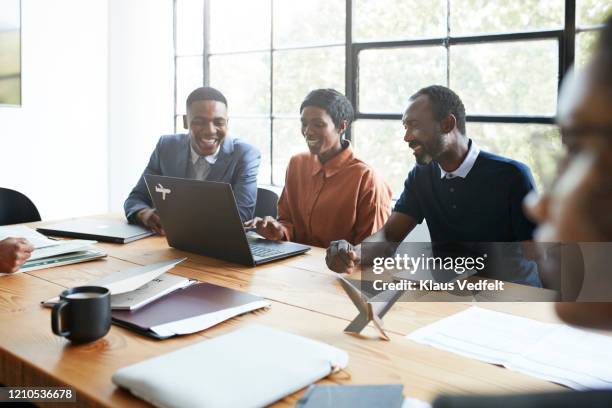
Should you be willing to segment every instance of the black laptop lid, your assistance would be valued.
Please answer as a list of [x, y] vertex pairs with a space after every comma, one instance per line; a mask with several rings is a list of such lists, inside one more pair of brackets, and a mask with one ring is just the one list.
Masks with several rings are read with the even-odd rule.
[[204, 181], [152, 175], [145, 175], [145, 180], [154, 204], [158, 212], [170, 246], [183, 250], [248, 265], [253, 265], [253, 261], [230, 184], [226, 183]]

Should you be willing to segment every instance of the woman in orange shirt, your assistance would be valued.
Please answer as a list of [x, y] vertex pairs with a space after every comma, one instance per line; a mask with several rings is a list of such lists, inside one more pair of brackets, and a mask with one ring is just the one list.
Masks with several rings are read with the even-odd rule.
[[353, 108], [347, 97], [332, 89], [318, 89], [309, 93], [300, 106], [302, 129], [300, 129], [310, 151], [292, 156], [286, 171], [285, 185], [278, 204], [278, 220], [271, 217], [256, 218], [246, 223], [245, 227], [255, 227], [259, 234], [269, 239], [293, 241], [315, 246], [326, 247], [334, 240], [344, 239], [355, 245], [381, 228], [390, 214], [391, 190], [375, 173], [373, 169], [361, 160], [355, 157], [349, 141], [342, 138], [354, 118]]

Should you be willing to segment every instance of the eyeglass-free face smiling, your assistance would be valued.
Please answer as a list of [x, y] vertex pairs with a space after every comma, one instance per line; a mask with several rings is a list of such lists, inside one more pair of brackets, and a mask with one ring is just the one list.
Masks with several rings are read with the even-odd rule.
[[307, 144], [309, 151], [313, 154], [319, 156], [319, 161], [324, 162], [333, 157], [342, 150], [341, 139], [341, 135], [346, 128], [346, 121], [341, 122], [340, 129], [336, 128], [330, 115], [324, 109], [314, 106], [305, 106], [301, 113], [301, 130]]
[[199, 100], [191, 103], [184, 118], [185, 127], [188, 128], [192, 146], [195, 152], [203, 156], [214, 154], [218, 149], [227, 133], [227, 127], [228, 121], [226, 105], [219, 101], [207, 100]]

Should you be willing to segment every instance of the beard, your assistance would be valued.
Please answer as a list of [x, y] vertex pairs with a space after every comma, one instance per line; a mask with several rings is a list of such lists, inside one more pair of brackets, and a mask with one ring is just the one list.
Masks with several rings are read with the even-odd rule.
[[444, 153], [446, 141], [444, 136], [441, 132], [433, 135], [425, 141], [413, 141], [409, 143], [409, 148], [418, 149], [414, 153], [415, 158], [417, 163], [421, 165], [429, 164], [432, 160], [436, 160]]
[[433, 159], [431, 155], [425, 151], [421, 151], [421, 152], [417, 154], [415, 152], [415, 157], [417, 164], [422, 165], [426, 165], [430, 163]]

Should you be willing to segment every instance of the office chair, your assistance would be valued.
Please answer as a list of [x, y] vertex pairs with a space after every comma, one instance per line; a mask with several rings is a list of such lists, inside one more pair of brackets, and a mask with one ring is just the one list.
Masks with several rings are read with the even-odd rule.
[[5, 225], [29, 222], [40, 221], [41, 219], [39, 212], [33, 202], [25, 195], [17, 191], [0, 187], [0, 225]]
[[277, 206], [279, 197], [276, 193], [270, 190], [263, 188], [258, 188], [256, 205], [255, 212], [254, 216], [259, 217], [271, 216], [275, 218], [277, 217]]

